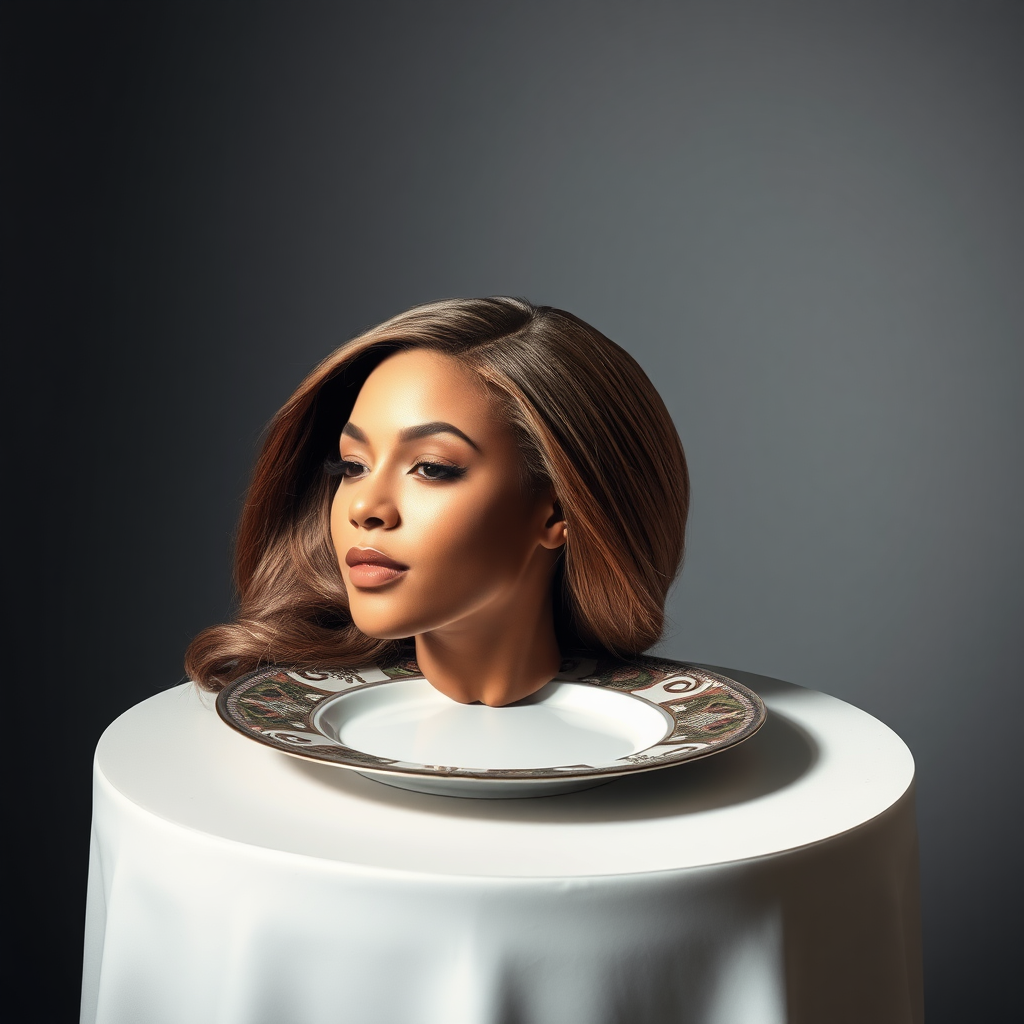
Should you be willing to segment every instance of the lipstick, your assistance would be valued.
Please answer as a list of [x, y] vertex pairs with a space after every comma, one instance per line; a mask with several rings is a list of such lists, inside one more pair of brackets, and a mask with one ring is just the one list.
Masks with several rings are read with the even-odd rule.
[[363, 548], [353, 547], [346, 553], [345, 561], [349, 569], [349, 578], [353, 585], [362, 588], [382, 586], [399, 578], [410, 568], [374, 548]]

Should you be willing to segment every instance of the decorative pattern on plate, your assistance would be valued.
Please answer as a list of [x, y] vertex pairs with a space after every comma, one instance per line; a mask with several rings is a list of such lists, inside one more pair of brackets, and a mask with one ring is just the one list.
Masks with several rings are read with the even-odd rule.
[[241, 677], [219, 693], [216, 708], [224, 721], [248, 737], [292, 755], [362, 771], [421, 777], [453, 777], [484, 780], [527, 780], [611, 777], [673, 765], [719, 752], [752, 736], [765, 721], [766, 711], [759, 697], [740, 683], [693, 665], [645, 656], [626, 662], [608, 659], [566, 658], [555, 679], [618, 690], [662, 708], [675, 723], [670, 732], [656, 745], [601, 766], [583, 764], [525, 769], [472, 769], [394, 761], [350, 748], [321, 732], [313, 725], [313, 713], [324, 698], [361, 689], [381, 686], [398, 679], [423, 678], [414, 660], [408, 659], [384, 666], [340, 667], [315, 671], [274, 666]]

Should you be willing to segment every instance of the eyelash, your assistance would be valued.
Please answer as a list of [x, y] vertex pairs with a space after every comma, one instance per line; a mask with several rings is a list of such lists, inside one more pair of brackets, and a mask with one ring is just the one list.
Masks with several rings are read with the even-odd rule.
[[461, 467], [445, 463], [422, 460], [414, 465], [412, 472], [424, 467], [429, 467], [440, 472], [435, 476], [428, 476], [424, 474], [417, 474], [423, 479], [431, 481], [449, 481], [461, 478], [467, 472], [466, 467]]
[[[415, 464], [410, 472], [414, 473], [425, 466], [438, 471], [437, 475], [431, 476], [423, 474], [416, 474], [422, 479], [432, 482], [442, 482], [458, 479], [465, 475], [467, 468], [444, 463], [421, 460]], [[351, 469], [362, 470], [367, 468], [358, 462], [334, 457], [330, 457], [325, 460], [324, 467], [326, 473], [330, 476], [345, 479], [353, 479], [362, 474], [358, 472], [350, 474]]]

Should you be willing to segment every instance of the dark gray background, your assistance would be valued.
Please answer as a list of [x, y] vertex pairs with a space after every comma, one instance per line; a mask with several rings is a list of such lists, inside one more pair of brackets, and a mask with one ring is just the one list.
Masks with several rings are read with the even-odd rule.
[[230, 538], [261, 428], [315, 361], [357, 331], [414, 303], [450, 295], [517, 294], [576, 312], [633, 352], [664, 395], [688, 451], [694, 495], [686, 568], [672, 598], [664, 653], [777, 676], [839, 696], [883, 719], [906, 740], [917, 757], [928, 1015], [930, 1022], [991, 1019], [1011, 993], [1021, 951], [1021, 699], [1024, 333], [1024, 11], [1019, 3], [552, 3], [4, 4], [7, 267], [8, 461], [4, 484], [11, 594], [6, 732], [21, 742], [7, 809], [31, 855], [15, 858], [30, 903], [17, 934], [40, 1019], [72, 1019], [77, 992], [87, 847], [89, 757], [102, 727], [130, 704], [181, 679], [180, 654], [195, 631], [230, 614]]

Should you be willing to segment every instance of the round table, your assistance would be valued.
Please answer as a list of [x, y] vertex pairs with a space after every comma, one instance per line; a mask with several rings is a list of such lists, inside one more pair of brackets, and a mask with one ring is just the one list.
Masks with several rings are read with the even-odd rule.
[[866, 713], [819, 692], [734, 670], [716, 669], [758, 691], [770, 709], [767, 724], [748, 742], [706, 760], [617, 780], [588, 792], [534, 799], [478, 800], [422, 795], [385, 786], [349, 771], [292, 758], [244, 738], [218, 720], [210, 698], [187, 684], [156, 695], [122, 714], [97, 745], [82, 1018], [90, 1024], [579, 1024], [920, 1022], [923, 1018], [912, 756], [896, 734]]

